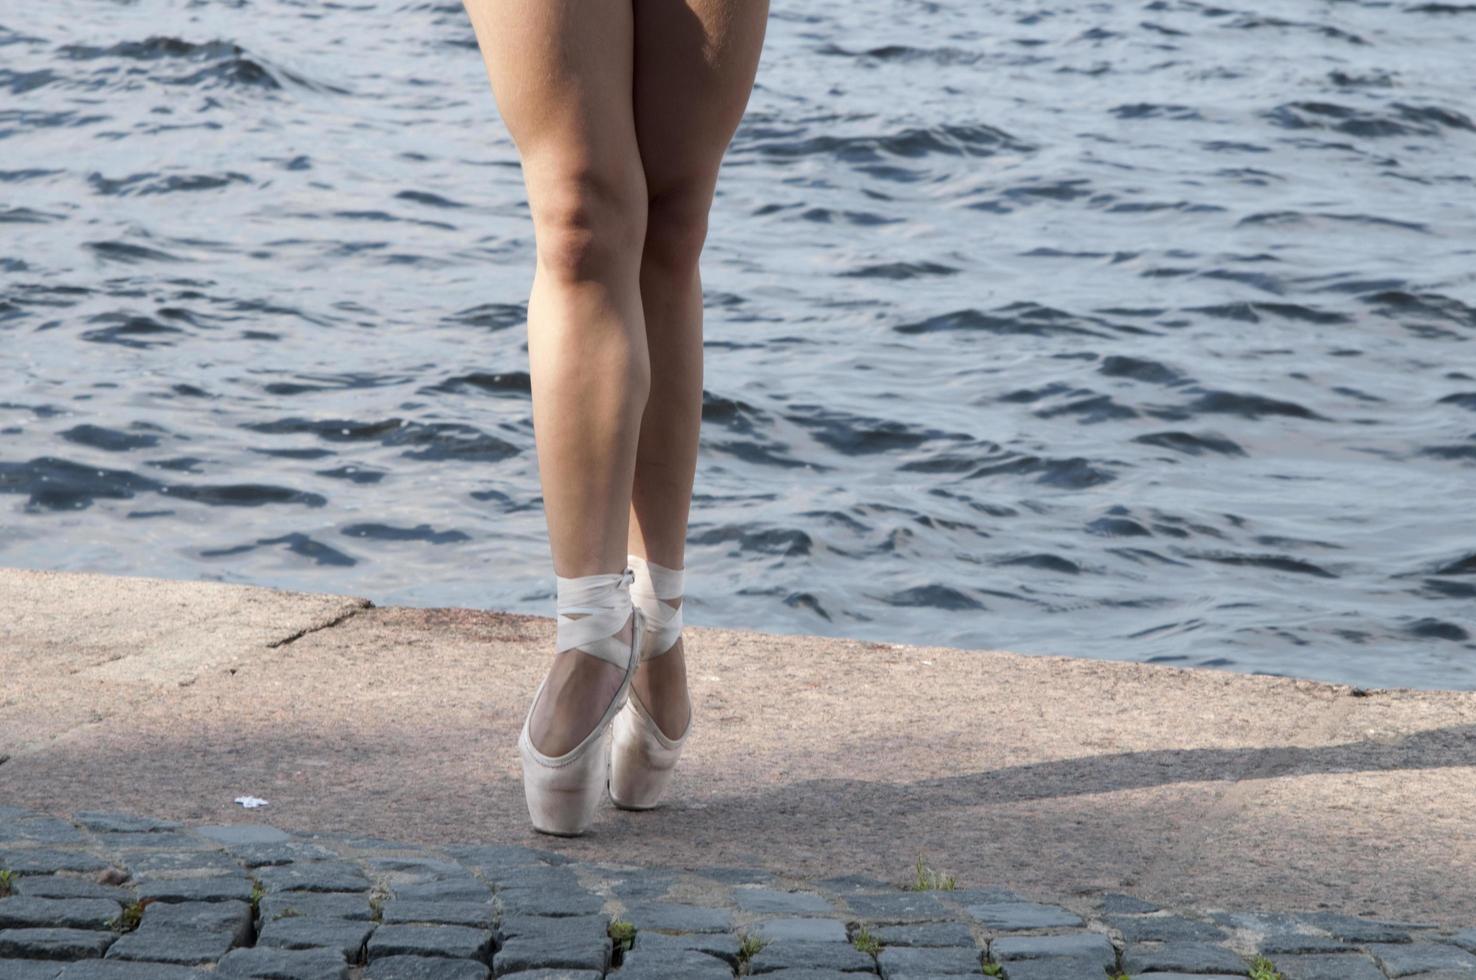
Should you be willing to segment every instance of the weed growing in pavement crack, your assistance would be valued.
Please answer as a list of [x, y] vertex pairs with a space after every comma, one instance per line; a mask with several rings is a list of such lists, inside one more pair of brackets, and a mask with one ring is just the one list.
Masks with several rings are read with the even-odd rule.
[[633, 945], [637, 930], [632, 922], [622, 919], [616, 919], [609, 924], [608, 934], [622, 953], [630, 950]]
[[1286, 980], [1284, 974], [1279, 971], [1270, 960], [1262, 956], [1257, 956], [1250, 965], [1250, 980]]
[[106, 923], [115, 932], [124, 933], [136, 930], [141, 922], [144, 909], [153, 900], [146, 899], [134, 901], [123, 907], [120, 913]]
[[852, 939], [852, 945], [859, 951], [868, 955], [875, 956], [882, 950], [882, 942], [868, 930], [867, 926], [862, 925]]
[[748, 964], [755, 955], [765, 946], [765, 942], [757, 936], [752, 934], [745, 934], [739, 947], [738, 962], [740, 975], [746, 972]]
[[956, 889], [956, 879], [951, 875], [943, 875], [926, 864], [923, 858], [920, 854], [916, 862], [913, 879], [903, 887], [907, 890], [919, 891], [938, 890], [952, 891]]

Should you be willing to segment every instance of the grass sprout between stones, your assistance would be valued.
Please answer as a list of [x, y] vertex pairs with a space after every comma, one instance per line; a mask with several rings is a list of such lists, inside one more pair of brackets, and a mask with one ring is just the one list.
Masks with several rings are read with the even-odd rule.
[[374, 881], [369, 901], [372, 922], [382, 922], [384, 903], [393, 895], [388, 876], [377, 876]]
[[916, 862], [913, 879], [905, 886], [906, 890], [920, 891], [939, 890], [951, 891], [956, 889], [956, 878], [952, 875], [943, 875], [925, 863], [923, 856], [919, 856]]
[[1262, 956], [1258, 956], [1250, 963], [1250, 980], [1286, 980], [1284, 974], [1279, 971], [1270, 960]]
[[108, 924], [114, 931], [122, 933], [134, 931], [140, 925], [145, 907], [151, 900], [137, 900], [123, 907], [119, 915], [113, 918]]
[[1004, 977], [1002, 964], [994, 963], [986, 963], [981, 967], [984, 974], [991, 977]]
[[863, 924], [855, 934], [852, 940], [852, 945], [859, 951], [868, 955], [875, 956], [882, 950], [882, 942]]
[[622, 953], [630, 950], [633, 945], [637, 930], [632, 922], [622, 919], [616, 919], [609, 924], [608, 935], [614, 942], [616, 946]]
[[259, 915], [260, 902], [265, 893], [262, 885], [258, 882], [253, 880], [253, 886], [250, 895], [250, 904], [253, 917]]
[[0, 869], [0, 897], [6, 897], [10, 895], [12, 891], [12, 883], [14, 878], [14, 874], [11, 870], [5, 869]]
[[738, 959], [741, 973], [746, 972], [747, 964], [764, 946], [765, 942], [755, 934], [745, 934], [739, 948]]

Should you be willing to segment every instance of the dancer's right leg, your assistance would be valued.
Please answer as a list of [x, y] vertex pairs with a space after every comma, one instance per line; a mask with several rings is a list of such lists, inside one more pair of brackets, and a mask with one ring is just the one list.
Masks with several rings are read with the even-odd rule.
[[[630, 3], [581, 0], [464, 0], [478, 39], [498, 108], [520, 154], [537, 245], [537, 265], [528, 307], [528, 337], [535, 440], [555, 574], [572, 578], [624, 569], [635, 456], [650, 375], [639, 283], [648, 199], [632, 112], [633, 15]], [[590, 732], [619, 689], [624, 674], [615, 666], [572, 648], [557, 655], [529, 726], [535, 749], [553, 757], [571, 750]], [[618, 636], [628, 641], [633, 625], [628, 621]]]

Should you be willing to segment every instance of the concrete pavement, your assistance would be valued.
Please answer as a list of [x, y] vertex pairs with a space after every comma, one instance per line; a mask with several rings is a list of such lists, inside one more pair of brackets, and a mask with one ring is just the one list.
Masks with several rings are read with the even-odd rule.
[[[1467, 927], [1476, 916], [1476, 692], [1362, 691], [1331, 684], [1201, 670], [691, 627], [685, 631], [697, 724], [666, 808], [641, 815], [606, 808], [587, 837], [550, 839], [528, 829], [515, 742], [525, 709], [553, 649], [553, 619], [461, 609], [374, 608], [367, 600], [248, 587], [70, 573], [0, 570], [0, 757], [0, 802], [57, 813], [113, 808], [203, 824], [262, 818], [285, 830], [353, 832], [429, 844], [477, 840], [537, 846], [576, 858], [691, 867], [734, 865], [817, 879], [852, 873], [897, 881], [919, 858], [959, 878], [1071, 903], [1123, 891], [1169, 907], [1315, 909]], [[248, 814], [231, 801], [249, 793], [271, 803]]]

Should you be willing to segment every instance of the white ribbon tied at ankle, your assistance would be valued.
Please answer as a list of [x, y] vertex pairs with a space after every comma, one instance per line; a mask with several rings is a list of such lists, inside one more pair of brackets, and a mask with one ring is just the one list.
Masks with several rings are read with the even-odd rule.
[[[631, 614], [630, 586], [633, 581], [633, 571], [628, 566], [623, 572], [576, 577], [556, 576], [557, 598], [556, 652], [577, 648], [623, 669], [629, 664], [630, 646], [616, 637]], [[586, 613], [578, 619], [569, 614]]]
[[685, 570], [669, 568], [636, 555], [628, 555], [627, 563], [635, 572], [635, 578], [630, 590], [632, 600], [641, 610], [646, 622], [645, 628], [646, 636], [642, 648], [642, 659], [650, 659], [670, 651], [679, 637], [683, 627], [682, 606], [673, 606], [663, 600], [682, 598]]

